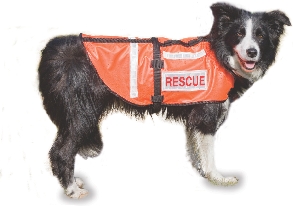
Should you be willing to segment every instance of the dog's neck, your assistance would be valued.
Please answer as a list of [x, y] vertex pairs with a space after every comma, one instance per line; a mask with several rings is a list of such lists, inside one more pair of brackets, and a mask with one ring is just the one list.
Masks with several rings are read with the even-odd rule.
[[230, 102], [232, 102], [236, 100], [242, 96], [245, 92], [246, 91], [253, 85], [253, 82], [251, 82], [248, 80], [238, 75], [235, 74], [233, 75], [235, 80], [234, 86], [230, 91], [228, 95], [229, 96]]

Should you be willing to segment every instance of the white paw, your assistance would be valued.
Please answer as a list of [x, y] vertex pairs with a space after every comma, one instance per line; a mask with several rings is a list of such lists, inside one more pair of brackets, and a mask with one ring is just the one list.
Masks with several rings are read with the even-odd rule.
[[83, 188], [84, 184], [81, 178], [77, 177], [75, 178], [74, 178], [76, 183], [79, 188]]
[[82, 180], [79, 178], [74, 178], [74, 179], [73, 183], [69, 185], [65, 191], [66, 195], [70, 197], [70, 198], [77, 199], [83, 198], [87, 196], [88, 195], [88, 191], [87, 190], [83, 188], [84, 184]]
[[235, 177], [223, 177], [222, 175], [218, 174], [213, 174], [211, 173], [207, 175], [208, 180], [212, 183], [216, 185], [227, 186], [232, 186], [238, 183], [238, 179]]

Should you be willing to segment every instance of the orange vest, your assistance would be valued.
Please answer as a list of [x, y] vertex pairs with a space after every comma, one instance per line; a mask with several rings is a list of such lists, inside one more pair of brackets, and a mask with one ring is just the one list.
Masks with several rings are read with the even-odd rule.
[[[225, 101], [228, 97], [228, 93], [234, 85], [234, 78], [217, 60], [215, 55], [208, 41], [203, 41], [198, 38], [188, 38], [180, 40], [172, 40], [165, 38], [157, 38], [158, 51], [155, 55], [154, 48], [153, 39], [142, 39], [136, 38], [132, 39], [124, 37], [92, 36], [82, 34], [81, 37], [85, 48], [89, 58], [96, 69], [99, 76], [111, 91], [128, 102], [138, 105], [149, 105], [153, 104], [154, 89], [155, 90], [154, 82], [159, 85], [162, 98], [161, 105], [170, 105], [191, 104], [201, 102], [220, 102]], [[159, 81], [155, 77], [152, 59], [160, 59], [162, 64], [159, 71]]]

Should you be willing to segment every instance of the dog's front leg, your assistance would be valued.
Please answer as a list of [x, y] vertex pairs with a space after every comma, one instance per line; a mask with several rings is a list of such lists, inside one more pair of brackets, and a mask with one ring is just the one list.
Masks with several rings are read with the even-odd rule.
[[190, 158], [193, 165], [199, 172], [200, 174], [214, 184], [219, 185], [227, 186], [231, 185], [235, 185], [238, 181], [238, 179], [234, 177], [224, 177], [217, 171], [214, 160], [214, 136], [210, 134], [204, 134], [199, 131], [195, 131], [188, 134], [187, 143], [187, 147]]

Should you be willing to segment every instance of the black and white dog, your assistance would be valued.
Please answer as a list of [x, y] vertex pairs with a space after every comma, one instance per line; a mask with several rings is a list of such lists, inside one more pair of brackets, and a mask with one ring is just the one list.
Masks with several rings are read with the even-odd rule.
[[[152, 106], [139, 106], [128, 103], [110, 92], [89, 60], [79, 36], [63, 36], [52, 39], [46, 46], [42, 52], [42, 56], [39, 67], [39, 89], [41, 93], [45, 110], [58, 129], [57, 137], [49, 153], [53, 173], [58, 179], [65, 190], [67, 195], [73, 198], [80, 198], [88, 194], [83, 187], [82, 179], [74, 177], [74, 170], [75, 156], [78, 154], [85, 158], [99, 155], [103, 145], [98, 124], [105, 115], [114, 110], [119, 110], [140, 118], [147, 114], [153, 113]], [[224, 3], [216, 3], [210, 7], [215, 18], [210, 34], [204, 37], [209, 41], [218, 61], [234, 76], [234, 87], [230, 90], [227, 101], [216, 103], [200, 103], [183, 106], [170, 106], [162, 105], [159, 111], [164, 114], [166, 118], [181, 122], [185, 125], [187, 140], [187, 149], [192, 165], [198, 170], [200, 174], [214, 184], [227, 186], [236, 184], [238, 179], [234, 177], [223, 177], [215, 167], [213, 154], [214, 146], [214, 135], [227, 116], [231, 102], [239, 97], [259, 79], [264, 76], [270, 65], [274, 62], [281, 36], [284, 31], [284, 25], [291, 25], [290, 21], [284, 13], [277, 10], [269, 12], [252, 13]]]

